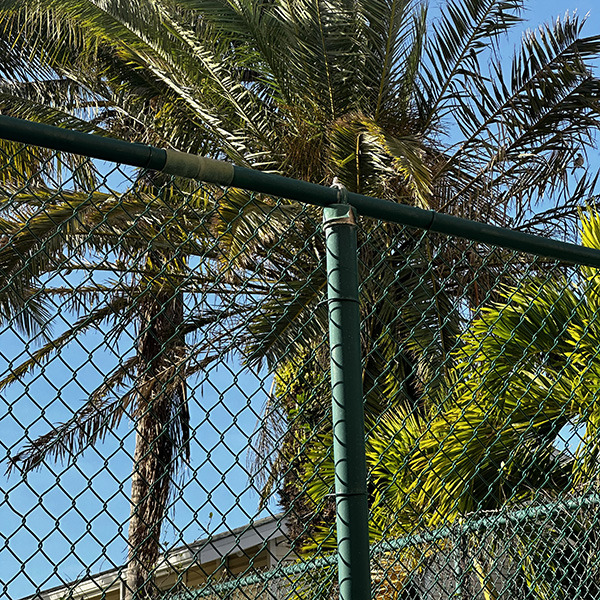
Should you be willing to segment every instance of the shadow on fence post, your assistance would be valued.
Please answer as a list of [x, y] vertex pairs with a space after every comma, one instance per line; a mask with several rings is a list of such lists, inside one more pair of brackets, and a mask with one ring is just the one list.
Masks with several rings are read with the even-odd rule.
[[334, 204], [324, 209], [324, 231], [326, 240], [331, 368], [337, 531], [339, 592], [341, 600], [365, 600], [371, 597], [368, 522], [368, 511], [364, 431], [364, 414], [362, 392], [362, 381], [356, 221], [353, 208], [347, 204]]

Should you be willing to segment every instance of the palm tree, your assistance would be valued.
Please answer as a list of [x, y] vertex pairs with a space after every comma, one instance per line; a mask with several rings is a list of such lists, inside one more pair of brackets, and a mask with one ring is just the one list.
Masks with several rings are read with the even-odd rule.
[[[520, 0], [449, 0], [431, 26], [426, 2], [404, 0], [324, 1], [312, 0], [179, 0], [141, 1], [51, 0], [43, 5], [33, 0], [0, 0], [3, 36], [0, 45], [0, 107], [5, 114], [231, 159], [236, 163], [328, 185], [335, 175], [349, 190], [528, 230], [571, 232], [579, 203], [596, 180], [585, 172], [571, 191], [566, 174], [597, 126], [598, 80], [591, 75], [589, 62], [600, 50], [599, 38], [581, 38], [582, 21], [570, 16], [524, 38], [508, 74], [494, 61], [490, 78], [483, 67], [502, 35], [520, 22]], [[323, 304], [323, 249], [317, 235], [319, 219], [313, 210], [302, 211], [294, 204], [230, 192], [213, 203], [214, 219], [197, 237], [198, 255], [228, 271], [227, 290], [215, 292], [222, 299], [252, 272], [258, 289], [245, 302], [261, 299], [260, 308], [237, 305], [229, 323], [228, 340], [243, 332], [248, 361], [265, 361], [271, 370], [308, 361], [315, 369], [327, 362], [317, 340], [324, 339], [326, 316]], [[417, 405], [422, 404], [424, 386], [448, 357], [461, 315], [446, 308], [466, 285], [473, 305], [485, 298], [490, 285], [481, 275], [484, 259], [460, 271], [452, 267], [466, 246], [441, 244], [435, 237], [421, 239], [394, 226], [364, 223], [361, 257], [365, 295], [365, 393], [375, 413], [405, 397]], [[154, 382], [164, 365], [182, 353], [180, 292], [171, 284], [138, 305], [139, 365]], [[151, 411], [137, 410], [138, 439], [154, 440], [145, 430], [164, 431], [184, 401], [183, 388], [171, 389]], [[322, 430], [323, 413], [303, 417], [295, 395], [285, 383], [276, 397], [289, 424]], [[185, 263], [172, 248], [145, 255], [141, 281], [151, 272], [169, 274], [176, 263], [188, 279]], [[149, 486], [162, 484], [182, 453], [165, 447], [160, 470], [147, 481]], [[148, 573], [158, 554], [157, 536], [148, 541], [142, 571]], [[533, 212], [536, 200], [548, 197], [556, 200], [556, 207], [540, 215]], [[142, 512], [133, 498], [130, 550], [137, 546], [135, 515]], [[34, 199], [26, 206], [40, 219], [47, 208]], [[83, 444], [95, 441], [93, 428], [77, 439]], [[449, 272], [453, 276], [446, 290], [435, 287]], [[158, 500], [149, 523], [165, 514]], [[305, 265], [298, 265], [293, 250], [309, 255]], [[204, 279], [224, 282], [212, 268]], [[59, 427], [48, 439], [56, 442], [64, 432]], [[12, 237], [22, 230], [17, 222], [10, 224]], [[45, 458], [20, 463], [27, 470]], [[184, 211], [181, 199], [167, 211]], [[495, 279], [494, 268], [484, 267], [489, 280]], [[424, 278], [432, 283], [428, 289], [415, 283]], [[163, 278], [152, 275], [149, 290]], [[290, 221], [298, 235], [289, 237]], [[131, 590], [141, 581], [133, 575]]]
[[[25, 474], [51, 459], [71, 461], [88, 446], [101, 440], [126, 417], [134, 420], [136, 429], [129, 540], [128, 585], [134, 590], [152, 591], [151, 570], [158, 556], [161, 528], [174, 473], [189, 457], [189, 418], [186, 382], [218, 349], [218, 340], [189, 347], [185, 338], [203, 329], [203, 338], [210, 339], [212, 331], [235, 307], [205, 309], [200, 299], [192, 310], [184, 311], [183, 296], [204, 287], [204, 274], [191, 272], [188, 261], [199, 255], [209, 264], [211, 254], [204, 235], [200, 240], [195, 232], [204, 227], [210, 212], [197, 192], [169, 195], [166, 187], [158, 198], [142, 180], [122, 195], [80, 190], [60, 193], [41, 184], [30, 195], [16, 194], [5, 203], [0, 228], [7, 241], [0, 251], [3, 307], [33, 339], [47, 337], [41, 348], [14, 369], [0, 384], [5, 386], [49, 362], [79, 336], [95, 328], [105, 334], [108, 344], [136, 336], [136, 352], [118, 365], [67, 422], [54, 426], [51, 431], [32, 441], [11, 458], [9, 471], [16, 467]], [[55, 338], [48, 338], [58, 303], [77, 317], [71, 328]], [[48, 275], [76, 275], [82, 284], [57, 286], [48, 283]]]

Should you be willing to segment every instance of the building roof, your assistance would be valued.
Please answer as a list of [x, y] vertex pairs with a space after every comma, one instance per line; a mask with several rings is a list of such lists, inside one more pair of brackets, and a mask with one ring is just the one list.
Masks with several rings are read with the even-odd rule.
[[[155, 572], [156, 578], [175, 570], [181, 571], [194, 564], [199, 565], [236, 554], [243, 555], [246, 550], [263, 544], [266, 548], [269, 541], [287, 540], [288, 525], [283, 515], [279, 514], [254, 521], [238, 528], [213, 535], [174, 548], [165, 553], [159, 560]], [[107, 570], [27, 596], [20, 600], [55, 600], [96, 595], [101, 591], [106, 592], [119, 588], [126, 577], [127, 570], [124, 565]]]

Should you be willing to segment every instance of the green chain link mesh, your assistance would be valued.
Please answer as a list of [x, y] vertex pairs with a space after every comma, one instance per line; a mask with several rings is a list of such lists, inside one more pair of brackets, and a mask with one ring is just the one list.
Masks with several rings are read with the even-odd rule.
[[[0, 443], [2, 450], [0, 513], [0, 576], [2, 593], [9, 599], [224, 598], [337, 598], [337, 588], [325, 258], [320, 209], [233, 189], [225, 190], [188, 181], [15, 145], [13, 153], [0, 155]], [[595, 599], [600, 596], [597, 463], [600, 447], [600, 279], [594, 270], [361, 218], [359, 229], [363, 367], [370, 518], [372, 598], [406, 600]], [[591, 245], [600, 238], [600, 221], [594, 213], [582, 217], [583, 241]]]

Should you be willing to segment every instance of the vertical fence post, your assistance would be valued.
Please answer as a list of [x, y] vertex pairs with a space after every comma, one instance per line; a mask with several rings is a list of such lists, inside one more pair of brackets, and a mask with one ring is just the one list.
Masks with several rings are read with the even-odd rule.
[[324, 209], [324, 231], [326, 240], [332, 394], [338, 557], [339, 594], [341, 600], [367, 600], [371, 597], [368, 525], [368, 503], [367, 496], [361, 354], [356, 221], [352, 207], [347, 204], [335, 204]]

